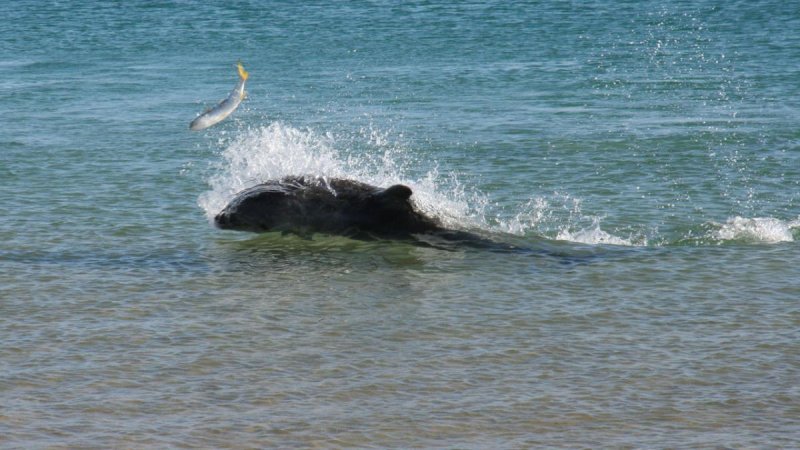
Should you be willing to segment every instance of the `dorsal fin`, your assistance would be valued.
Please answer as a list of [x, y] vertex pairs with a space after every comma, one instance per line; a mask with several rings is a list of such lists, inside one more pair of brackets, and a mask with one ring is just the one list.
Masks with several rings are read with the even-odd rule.
[[385, 189], [377, 194], [381, 197], [402, 200], [406, 200], [410, 198], [412, 194], [412, 190], [407, 186], [401, 184], [397, 184]]

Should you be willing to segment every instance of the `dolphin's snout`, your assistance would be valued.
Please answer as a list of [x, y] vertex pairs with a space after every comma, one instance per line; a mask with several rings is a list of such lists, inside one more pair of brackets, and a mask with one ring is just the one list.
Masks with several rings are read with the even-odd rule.
[[224, 211], [217, 214], [214, 219], [216, 226], [222, 229], [226, 229], [232, 227], [232, 223], [231, 216], [226, 212]]

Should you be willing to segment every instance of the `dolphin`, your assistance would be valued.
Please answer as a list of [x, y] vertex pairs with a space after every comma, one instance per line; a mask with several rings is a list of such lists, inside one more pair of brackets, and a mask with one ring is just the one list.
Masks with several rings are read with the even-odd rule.
[[353, 180], [312, 176], [290, 176], [281, 179], [266, 181], [239, 192], [213, 219], [219, 229], [261, 233], [278, 232], [309, 238], [315, 233], [338, 235], [360, 240], [407, 240], [418, 245], [446, 250], [470, 248], [495, 252], [554, 257], [562, 264], [570, 265], [584, 263], [594, 258], [594, 253], [572, 255], [559, 246], [543, 242], [533, 246], [517, 237], [507, 235], [491, 237], [464, 230], [445, 228], [438, 219], [429, 216], [416, 209], [411, 200], [412, 191], [407, 185], [397, 184], [384, 188]]
[[412, 190], [407, 186], [400, 184], [382, 188], [354, 180], [336, 178], [330, 179], [312, 176], [292, 176], [281, 179], [268, 181], [239, 192], [213, 220], [219, 229], [258, 232], [281, 232], [308, 236], [317, 233], [363, 238], [401, 238], [419, 234], [436, 232], [443, 230], [439, 221], [418, 211], [411, 202]]

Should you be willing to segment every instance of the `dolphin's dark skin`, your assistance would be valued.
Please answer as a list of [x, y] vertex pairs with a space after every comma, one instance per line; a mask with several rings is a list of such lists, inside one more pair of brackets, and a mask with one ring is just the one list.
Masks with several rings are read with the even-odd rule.
[[421, 234], [443, 231], [438, 221], [417, 211], [410, 201], [412, 190], [405, 185], [397, 184], [384, 189], [360, 182], [346, 179], [329, 179], [310, 177], [288, 177], [259, 184], [238, 193], [214, 219], [216, 226], [222, 229], [257, 232], [271, 232], [275, 231], [309, 236], [315, 232], [359, 238], [380, 238], [399, 239]]

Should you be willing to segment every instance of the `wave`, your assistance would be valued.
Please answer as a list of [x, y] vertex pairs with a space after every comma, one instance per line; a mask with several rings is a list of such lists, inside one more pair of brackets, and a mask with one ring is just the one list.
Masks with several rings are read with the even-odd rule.
[[712, 223], [709, 238], [721, 242], [731, 241], [747, 243], [769, 243], [794, 242], [794, 230], [800, 229], [800, 219], [788, 221], [770, 217], [763, 217], [749, 218], [737, 216], [728, 219], [726, 223]]

